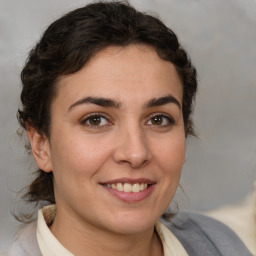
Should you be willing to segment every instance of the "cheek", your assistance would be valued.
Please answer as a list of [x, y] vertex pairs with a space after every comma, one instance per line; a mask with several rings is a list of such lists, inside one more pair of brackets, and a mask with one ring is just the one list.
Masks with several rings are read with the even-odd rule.
[[181, 135], [180, 137], [173, 138], [167, 139], [158, 145], [159, 146], [155, 148], [155, 153], [156, 157], [158, 160], [159, 165], [161, 165], [161, 169], [165, 172], [171, 174], [180, 173], [184, 162], [185, 160], [185, 137]]
[[93, 201], [95, 197], [91, 188], [91, 185], [98, 182], [97, 178], [103, 165], [107, 161], [109, 154], [109, 149], [101, 143], [86, 139], [82, 139], [83, 137], [76, 138], [76, 136], [71, 136], [72, 140], [65, 139], [65, 140], [56, 139], [51, 151], [52, 157], [52, 162], [54, 178], [54, 187], [56, 200], [64, 202], [67, 201], [71, 204], [75, 203], [74, 198], [81, 198], [85, 202], [89, 197]]
[[159, 203], [158, 207], [160, 212], [163, 213], [167, 208], [171, 202], [174, 196], [178, 186], [180, 179], [181, 172], [185, 157], [185, 138], [182, 133], [181, 135], [177, 134], [177, 136], [171, 136], [167, 137], [158, 144], [155, 147], [155, 152], [154, 156], [157, 164], [159, 183], [160, 184], [158, 198], [161, 198], [161, 200], [158, 199]]
[[65, 173], [67, 177], [76, 177], [79, 179], [80, 176], [89, 175], [94, 175], [106, 161], [109, 155], [109, 143], [99, 143], [99, 139], [88, 138], [87, 136], [78, 136], [80, 137], [72, 136], [68, 136], [65, 138], [71, 138], [73, 139], [56, 140], [51, 150], [53, 171], [56, 176], [59, 173]]

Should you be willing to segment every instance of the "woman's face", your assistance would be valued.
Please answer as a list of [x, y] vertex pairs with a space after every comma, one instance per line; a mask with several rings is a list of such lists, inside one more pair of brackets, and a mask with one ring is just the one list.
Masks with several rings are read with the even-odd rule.
[[57, 86], [57, 94], [52, 104], [51, 111], [51, 123], [48, 164], [54, 175], [54, 186], [57, 208], [57, 219], [89, 228], [97, 228], [117, 233], [130, 234], [141, 232], [151, 228], [167, 207], [171, 201], [178, 185], [185, 154], [185, 140], [182, 110], [182, 85], [174, 66], [169, 62], [162, 60], [152, 47], [131, 45], [127, 47], [110, 47], [101, 51], [88, 62], [79, 72], [61, 78]]

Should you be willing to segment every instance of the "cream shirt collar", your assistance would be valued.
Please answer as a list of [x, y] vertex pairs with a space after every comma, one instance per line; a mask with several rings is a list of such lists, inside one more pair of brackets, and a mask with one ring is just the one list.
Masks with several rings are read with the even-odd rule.
[[48, 220], [47, 222], [46, 220], [50, 213], [54, 218], [56, 209], [54, 205], [50, 205], [43, 208], [39, 210], [38, 214], [37, 225], [37, 231], [36, 233], [39, 247], [41, 252], [43, 256], [75, 256], [67, 250], [57, 239], [52, 233], [47, 225]]
[[[38, 214], [37, 227], [37, 238], [40, 250], [43, 256], [75, 256], [65, 248], [56, 238], [51, 232], [47, 224], [53, 220], [55, 215], [56, 209], [55, 205], [51, 205], [43, 208], [39, 210]], [[185, 250], [179, 241], [168, 228], [164, 226], [159, 220], [155, 225], [156, 230], [161, 240], [163, 246], [164, 252], [164, 256], [188, 256]]]

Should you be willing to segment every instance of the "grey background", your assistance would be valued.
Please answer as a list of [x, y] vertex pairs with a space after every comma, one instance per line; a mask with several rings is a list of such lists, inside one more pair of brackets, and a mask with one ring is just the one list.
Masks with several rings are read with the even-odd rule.
[[[140, 10], [158, 13], [162, 20], [178, 34], [180, 40], [189, 53], [198, 70], [199, 76], [199, 91], [194, 117], [200, 139], [188, 139], [187, 160], [183, 170], [182, 183], [186, 196], [181, 194], [179, 201], [187, 207], [200, 211], [209, 210], [228, 204], [239, 203], [252, 189], [252, 184], [256, 177], [256, 80], [255, 76], [256, 54], [256, 0], [136, 0], [130, 2]], [[0, 151], [0, 248], [6, 249], [17, 224], [9, 211], [17, 211], [18, 199], [15, 192], [27, 185], [31, 177], [31, 163], [23, 149], [23, 142], [15, 134], [18, 124], [15, 117], [19, 100], [20, 86], [19, 73], [29, 50], [39, 38], [43, 31], [52, 21], [73, 8], [82, 6], [89, 1], [46, 0], [42, 1], [36, 0], [0, 0]]]

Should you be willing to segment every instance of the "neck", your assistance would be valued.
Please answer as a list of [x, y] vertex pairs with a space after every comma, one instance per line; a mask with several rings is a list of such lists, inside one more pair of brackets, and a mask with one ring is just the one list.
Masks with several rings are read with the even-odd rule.
[[115, 233], [108, 230], [85, 223], [81, 226], [81, 221], [76, 222], [74, 218], [66, 218], [62, 213], [60, 217], [57, 212], [55, 219], [50, 229], [54, 235], [64, 246], [68, 250], [75, 255], [84, 256], [92, 256], [96, 255], [107, 256], [113, 255], [117, 256], [121, 255], [134, 256], [140, 255], [141, 256], [158, 256], [163, 255], [162, 245], [160, 239], [154, 231], [154, 226], [147, 230], [137, 234], [125, 234]]

